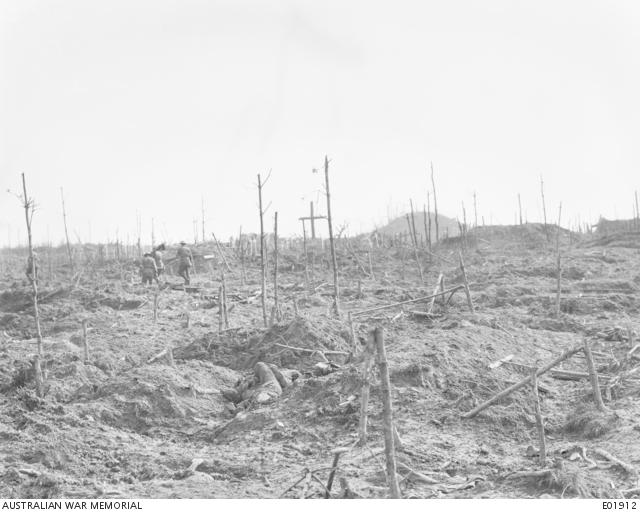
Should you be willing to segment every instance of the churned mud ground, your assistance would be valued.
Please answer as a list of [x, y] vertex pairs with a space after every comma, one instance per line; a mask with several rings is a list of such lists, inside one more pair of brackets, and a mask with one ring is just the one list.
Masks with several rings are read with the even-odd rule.
[[[165, 288], [159, 293], [157, 322], [152, 314], [156, 287], [141, 287], [133, 263], [87, 264], [79, 277], [63, 266], [41, 271], [41, 302], [46, 397], [36, 398], [31, 364], [36, 348], [30, 293], [21, 261], [4, 254], [0, 293], [0, 496], [25, 498], [64, 497], [237, 498], [324, 497], [334, 449], [344, 448], [330, 496], [374, 498], [387, 497], [379, 377], [375, 372], [371, 392], [368, 444], [357, 446], [362, 359], [360, 350], [372, 327], [383, 326], [390, 369], [395, 420], [402, 445], [396, 453], [403, 497], [436, 498], [617, 497], [637, 495], [640, 454], [640, 351], [630, 352], [639, 341], [640, 233], [599, 238], [562, 232], [562, 312], [555, 315], [556, 269], [555, 241], [547, 241], [542, 226], [476, 228], [462, 250], [476, 313], [471, 315], [463, 292], [458, 292], [446, 309], [437, 301], [430, 316], [426, 316], [428, 301], [354, 317], [358, 351], [355, 356], [346, 313], [432, 294], [441, 272], [448, 286], [463, 282], [458, 263], [459, 238], [440, 242], [433, 257], [420, 253], [426, 276], [422, 285], [411, 248], [370, 248], [366, 240], [338, 241], [342, 319], [336, 319], [331, 310], [332, 282], [327, 255], [318, 254], [310, 278], [313, 294], [306, 290], [301, 252], [284, 246], [280, 259], [279, 292], [281, 319], [267, 330], [263, 324], [258, 261], [249, 262], [245, 281], [231, 247], [224, 249], [234, 272], [226, 274], [230, 329], [218, 333], [218, 292], [221, 263], [212, 270], [201, 258], [190, 290]], [[549, 473], [535, 477], [516, 473], [542, 470], [535, 456], [538, 445], [531, 389], [528, 385], [469, 420], [460, 416], [570, 348], [582, 344], [585, 337], [591, 342], [608, 413], [595, 410], [589, 380], [577, 374], [547, 373], [539, 379], [541, 407], [546, 426]], [[221, 394], [252, 374], [258, 361], [297, 371], [301, 376], [273, 402], [237, 407]], [[587, 373], [581, 352], [562, 364], [561, 370]], [[84, 363], [81, 322], [88, 320], [89, 363]], [[328, 375], [318, 375], [315, 365], [328, 359], [336, 365]], [[597, 453], [602, 449], [631, 466], [626, 469]], [[215, 253], [215, 249], [198, 247], [195, 254]], [[270, 274], [268, 306], [274, 301]], [[181, 279], [169, 274], [167, 283], [178, 284]], [[170, 346], [174, 362], [161, 353]]]

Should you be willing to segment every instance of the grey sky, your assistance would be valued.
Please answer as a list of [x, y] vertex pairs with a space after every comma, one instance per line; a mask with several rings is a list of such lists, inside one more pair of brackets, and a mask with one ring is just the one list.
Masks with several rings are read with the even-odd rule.
[[539, 175], [544, 174], [549, 209], [555, 217], [560, 199], [568, 220], [632, 215], [633, 191], [640, 186], [640, 3], [631, 1], [451, 1], [429, 2], [305, 1], [275, 2], [168, 0], [53, 1], [5, 0], [0, 4], [1, 28], [0, 79], [2, 94], [0, 113], [0, 244], [25, 234], [19, 202], [3, 190], [19, 190], [19, 173], [25, 171], [30, 189], [40, 208], [35, 218], [36, 240], [59, 240], [63, 235], [59, 187], [64, 186], [70, 227], [84, 240], [96, 240], [136, 234], [136, 210], [142, 214], [144, 237], [149, 238], [151, 217], [155, 217], [157, 238], [193, 239], [193, 218], [200, 218], [200, 200], [204, 197], [208, 228], [223, 236], [258, 230], [256, 173], [273, 171], [264, 195], [272, 204], [267, 225], [271, 230], [273, 211], [278, 210], [282, 234], [300, 232], [298, 219], [322, 190], [322, 176], [310, 171], [321, 166], [325, 152], [331, 159], [333, 206], [337, 226], [347, 222], [351, 233], [366, 229], [407, 208], [409, 197], [420, 206], [426, 201], [428, 161], [435, 163], [440, 209], [449, 216], [460, 216], [463, 199], [470, 212], [473, 190], [477, 191], [479, 212], [487, 221], [513, 223], [520, 191], [528, 220], [540, 220]]

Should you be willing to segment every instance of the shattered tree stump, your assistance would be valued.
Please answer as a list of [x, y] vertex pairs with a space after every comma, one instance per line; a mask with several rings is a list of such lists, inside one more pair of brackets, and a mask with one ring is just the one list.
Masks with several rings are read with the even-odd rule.
[[392, 498], [401, 498], [401, 494], [397, 477], [397, 469], [395, 457], [395, 447], [391, 390], [390, 381], [382, 328], [379, 327], [374, 330], [374, 340], [377, 347], [378, 357], [378, 361], [381, 377], [381, 389], [383, 404], [383, 421], [385, 441], [386, 470], [390, 493]]
[[597, 409], [602, 412], [607, 412], [608, 410], [603, 402], [599, 384], [598, 375], [594, 364], [590, 346], [588, 340], [584, 339], [584, 352], [588, 371], [593, 391], [594, 401]]

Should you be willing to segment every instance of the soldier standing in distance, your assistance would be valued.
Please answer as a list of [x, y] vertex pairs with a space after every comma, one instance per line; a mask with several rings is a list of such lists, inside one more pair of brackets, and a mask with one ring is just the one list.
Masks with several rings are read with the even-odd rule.
[[154, 248], [151, 254], [155, 261], [157, 269], [157, 276], [156, 280], [159, 286], [159, 278], [165, 271], [165, 264], [164, 264], [162, 251], [166, 249], [164, 242]]
[[156, 263], [154, 259], [150, 253], [145, 253], [142, 260], [141, 274], [142, 280], [142, 285], [152, 284], [153, 280], [157, 280], [157, 270]]
[[178, 262], [178, 273], [185, 281], [185, 285], [190, 285], [190, 277], [189, 270], [193, 263], [192, 254], [190, 249], [189, 249], [184, 241], [181, 241], [177, 252]]

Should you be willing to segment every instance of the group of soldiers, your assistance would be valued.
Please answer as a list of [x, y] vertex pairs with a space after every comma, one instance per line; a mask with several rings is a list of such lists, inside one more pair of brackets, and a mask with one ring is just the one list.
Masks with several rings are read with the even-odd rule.
[[[165, 265], [163, 259], [163, 251], [167, 250], [164, 243], [156, 247], [150, 252], [144, 254], [141, 263], [141, 276], [143, 285], [151, 285], [154, 281], [160, 286], [160, 277], [165, 271]], [[176, 256], [178, 260], [178, 275], [183, 278], [185, 285], [190, 285], [190, 269], [193, 265], [193, 259], [192, 252], [184, 241], [181, 241]]]
[[[166, 249], [165, 243], [163, 243], [153, 248], [151, 252], [144, 253], [141, 263], [141, 276], [143, 285], [151, 284], [155, 281], [160, 287], [160, 277], [165, 273], [165, 264], [163, 258], [163, 253]], [[178, 261], [178, 275], [183, 278], [185, 285], [190, 285], [190, 269], [193, 265], [193, 255], [186, 243], [182, 241], [177, 251], [176, 257]], [[28, 279], [37, 283], [38, 277], [39, 263], [37, 254], [33, 251], [33, 259], [29, 255], [25, 272]]]

